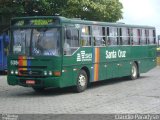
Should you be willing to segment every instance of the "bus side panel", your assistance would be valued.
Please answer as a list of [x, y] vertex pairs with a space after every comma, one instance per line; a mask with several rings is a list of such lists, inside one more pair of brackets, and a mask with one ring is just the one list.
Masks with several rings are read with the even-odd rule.
[[148, 46], [148, 51], [149, 51], [148, 55], [150, 59], [148, 59], [148, 71], [156, 66], [156, 46], [154, 45], [152, 46]]
[[156, 62], [155, 62], [154, 58], [149, 58], [151, 59], [147, 58], [149, 59], [140, 60], [140, 61], [139, 67], [140, 73], [144, 73], [147, 72], [156, 66]]
[[107, 77], [105, 78], [109, 79], [113, 77], [113, 67], [112, 62], [108, 62], [107, 64], [106, 73]]
[[118, 53], [117, 51], [118, 64], [117, 62], [119, 73], [119, 77], [128, 76], [131, 74], [131, 61], [133, 61], [129, 58], [131, 58], [130, 54], [131, 54], [130, 46], [119, 46], [118, 50], [117, 48]]
[[140, 73], [144, 73], [148, 71], [156, 66], [156, 60], [155, 62], [156, 58], [156, 47], [154, 46], [133, 46], [131, 49], [132, 53], [131, 51], [131, 54], [133, 61], [137, 61], [138, 63]]
[[118, 68], [119, 66], [118, 70], [119, 68], [119, 77], [127, 76], [131, 75], [131, 66], [130, 62], [131, 64], [130, 60], [124, 60], [120, 62]]
[[62, 73], [61, 86], [62, 87], [64, 87], [76, 85], [77, 80], [78, 76], [79, 73], [82, 68], [87, 68], [89, 72], [91, 82], [92, 80], [92, 47], [85, 47], [83, 48], [84, 47], [80, 48], [70, 56], [64, 56], [63, 59]]
[[93, 50], [92, 58], [93, 56], [92, 60], [93, 58], [93, 68], [94, 72], [92, 73], [93, 75], [93, 80], [96, 81], [101, 80], [105, 80], [107, 76], [106, 72], [106, 68], [107, 66], [105, 54], [106, 54], [106, 47], [94, 47]]
[[[142, 72], [146, 72], [152, 68], [155, 67], [155, 61], [153, 61], [155, 58], [155, 47], [147, 46], [110, 46], [106, 48], [104, 47], [93, 47], [95, 48], [87, 47], [83, 47], [78, 50], [71, 56], [64, 56], [63, 60], [62, 75], [61, 83], [61, 87], [70, 86], [76, 85], [78, 74], [81, 68], [86, 67], [89, 69], [90, 77], [90, 81], [93, 82], [101, 80], [105, 80], [107, 79], [119, 77], [128, 76], [131, 74], [131, 70], [132, 62], [136, 61], [138, 65], [140, 73]], [[92, 53], [91, 57], [92, 56], [90, 61], [90, 55]]]
[[75, 65], [74, 58], [73, 56], [65, 56], [63, 57], [63, 61], [62, 66], [63, 64], [62, 69], [62, 74], [60, 83], [60, 87], [66, 87], [75, 85], [75, 82], [73, 77], [75, 76], [73, 73], [73, 66]]
[[106, 73], [107, 75], [107, 79], [113, 78], [126, 76], [130, 75], [131, 64], [129, 63], [133, 60], [130, 59], [130, 47], [126, 46], [111, 46], [107, 47], [106, 53], [107, 63]]
[[105, 80], [107, 77], [106, 70], [107, 64], [104, 62], [103, 62], [99, 64], [99, 80]]

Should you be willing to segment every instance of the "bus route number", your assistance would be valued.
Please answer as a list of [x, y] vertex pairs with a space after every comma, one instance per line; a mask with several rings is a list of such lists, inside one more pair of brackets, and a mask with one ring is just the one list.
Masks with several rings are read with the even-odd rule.
[[10, 63], [13, 67], [14, 66], [18, 65], [18, 61], [16, 60], [11, 60]]

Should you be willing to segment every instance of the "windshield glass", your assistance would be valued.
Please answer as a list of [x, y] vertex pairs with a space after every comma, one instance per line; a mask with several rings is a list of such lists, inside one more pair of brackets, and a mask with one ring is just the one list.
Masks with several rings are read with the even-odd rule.
[[20, 30], [15, 30], [13, 33], [14, 38], [13, 47], [13, 53], [16, 54], [34, 55], [53, 55], [58, 56], [60, 53], [60, 30], [57, 28], [37, 28], [32, 29]]
[[29, 52], [30, 41], [31, 35], [31, 29], [28, 29], [24, 30], [17, 30], [13, 31], [13, 38], [14, 40], [13, 45], [14, 43], [13, 48], [13, 53], [16, 54], [27, 54], [28, 56]]

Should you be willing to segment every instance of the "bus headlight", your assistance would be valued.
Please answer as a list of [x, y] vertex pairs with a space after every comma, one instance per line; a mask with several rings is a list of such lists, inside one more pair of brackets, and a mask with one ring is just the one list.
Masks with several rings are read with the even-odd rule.
[[44, 75], [47, 75], [47, 71], [44, 71]]
[[14, 73], [14, 71], [12, 69], [10, 73], [13, 75]]
[[52, 71], [49, 71], [49, 75], [51, 76], [52, 75]]
[[18, 71], [16, 69], [15, 74], [18, 75]]

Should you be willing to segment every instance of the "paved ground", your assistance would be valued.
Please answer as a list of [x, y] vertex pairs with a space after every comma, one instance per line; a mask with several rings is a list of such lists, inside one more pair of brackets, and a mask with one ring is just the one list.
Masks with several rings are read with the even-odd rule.
[[31, 114], [35, 113], [46, 114], [52, 113], [56, 114], [71, 113], [77, 114], [81, 113], [88, 114], [101, 113], [99, 114], [118, 113], [160, 113], [160, 67], [157, 67], [145, 74], [141, 74], [141, 78], [131, 81], [124, 78], [120, 79], [109, 80], [105, 82], [102, 82], [91, 85], [85, 92], [77, 94], [73, 92], [69, 89], [56, 89], [48, 90], [45, 92], [40, 94], [36, 93], [30, 88], [26, 88], [18, 86], [8, 86], [6, 82], [6, 76], [0, 76], [0, 113], [5, 114], [7, 113], [12, 114]]

